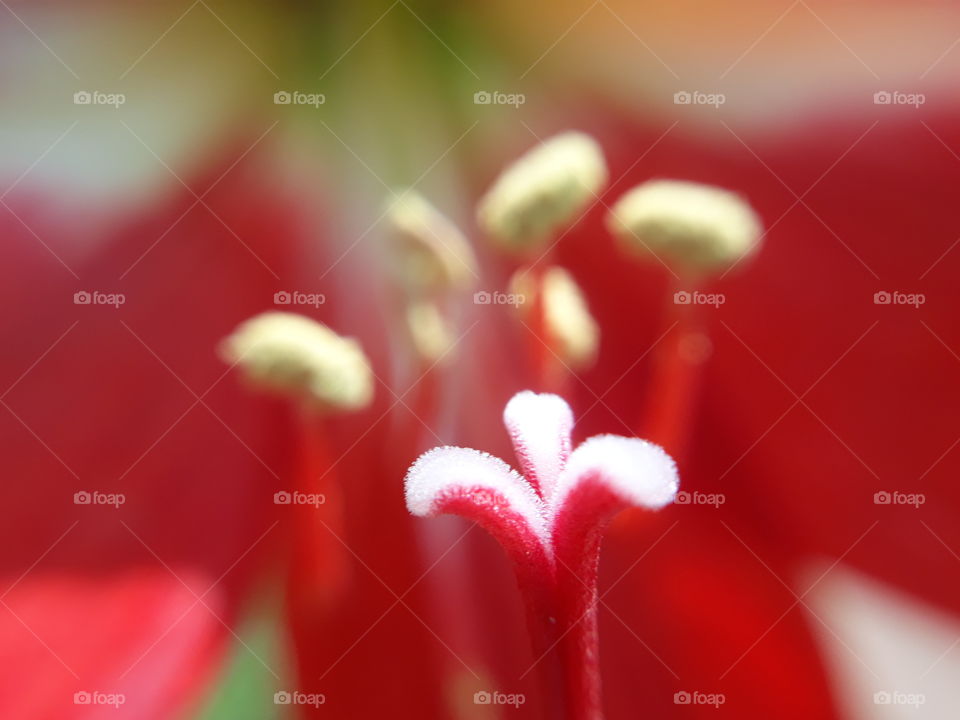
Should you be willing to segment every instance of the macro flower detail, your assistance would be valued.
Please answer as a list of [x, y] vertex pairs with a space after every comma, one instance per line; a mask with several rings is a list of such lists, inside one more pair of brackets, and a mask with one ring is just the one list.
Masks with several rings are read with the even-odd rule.
[[507, 403], [503, 418], [522, 471], [522, 475], [500, 459], [474, 449], [445, 446], [426, 451], [410, 468], [405, 479], [406, 504], [412, 514], [423, 517], [452, 513], [477, 522], [496, 538], [513, 562], [520, 590], [526, 606], [532, 643], [552, 717], [595, 720], [602, 717], [596, 617], [598, 560], [602, 531], [615, 514], [629, 506], [658, 510], [673, 501], [679, 484], [675, 463], [661, 447], [642, 439], [599, 434], [572, 448], [573, 414], [560, 396], [526, 391], [516, 395]]
[[444, 2], [8, 2], [0, 1], [5, 102], [0, 117], [0, 322], [6, 343], [0, 358], [0, 720], [960, 720], [960, 221], [953, 196], [960, 185], [960, 3], [892, 0], [863, 5], [825, 0], [650, 3]]
[[724, 269], [756, 251], [760, 244], [762, 225], [755, 212], [745, 200], [735, 193], [712, 186], [677, 180], [652, 180], [638, 186], [627, 193], [615, 204], [607, 218], [608, 229], [620, 240], [624, 247], [639, 255], [661, 255], [678, 265], [680, 270], [699, 274]]
[[422, 293], [435, 292], [467, 287], [476, 276], [476, 259], [469, 241], [453, 223], [421, 195], [413, 190], [405, 190], [388, 204], [387, 215], [390, 225], [390, 239], [391, 263], [398, 281], [412, 291]]
[[305, 316], [282, 312], [266, 312], [245, 321], [221, 344], [220, 353], [226, 362], [239, 365], [250, 384], [282, 394], [295, 396], [320, 408], [358, 409], [370, 404], [373, 392], [373, 382], [367, 358], [356, 340], [341, 337], [325, 326]]
[[607, 183], [608, 173], [601, 148], [593, 138], [581, 132], [569, 131], [547, 139], [505, 169], [478, 204], [478, 223], [503, 250], [518, 252], [540, 249], [560, 227], [571, 222]]
[[586, 297], [571, 274], [560, 266], [552, 265], [534, 270], [523, 268], [516, 272], [510, 283], [510, 288], [513, 293], [530, 301], [516, 307], [526, 321], [542, 324], [543, 338], [538, 337], [537, 343], [561, 364], [561, 371], [586, 368], [592, 365], [598, 355], [600, 330], [589, 309]]

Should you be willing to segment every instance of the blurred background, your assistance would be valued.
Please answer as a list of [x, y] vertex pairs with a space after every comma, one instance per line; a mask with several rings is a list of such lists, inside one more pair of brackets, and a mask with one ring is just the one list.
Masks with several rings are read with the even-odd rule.
[[[458, 519], [425, 521], [408, 517], [402, 498], [402, 474], [420, 451], [447, 442], [512, 457], [499, 417], [506, 398], [536, 382], [523, 356], [529, 341], [511, 309], [457, 301], [449, 353], [425, 367], [406, 336], [384, 204], [404, 187], [417, 189], [466, 233], [477, 257], [475, 290], [505, 290], [518, 261], [487, 243], [474, 220], [476, 202], [504, 166], [558, 131], [581, 129], [601, 143], [611, 176], [603, 195], [560, 239], [551, 258], [574, 276], [600, 329], [598, 358], [563, 381], [578, 422], [576, 436], [634, 431], [657, 378], [653, 361], [674, 287], [665, 268], [623, 257], [604, 227], [605, 210], [632, 186], [654, 177], [719, 184], [749, 199], [767, 228], [758, 256], [707, 284], [727, 302], [703, 313], [707, 357], [679, 462], [683, 489], [723, 497], [723, 503], [677, 505], [655, 515], [626, 514], [610, 530], [602, 553], [600, 635], [607, 717], [954, 718], [960, 708], [960, 490], [960, 328], [958, 314], [960, 143], [960, 9], [954, 3], [746, 0], [662, 3], [589, 0], [542, 2], [84, 2], [0, 0], [0, 291], [4, 350], [0, 364], [0, 508], [0, 711], [16, 718], [540, 717], [519, 597], [499, 546]], [[322, 295], [323, 301], [294, 308], [361, 342], [377, 379], [372, 407], [306, 428], [287, 403], [251, 392], [216, 355], [219, 340], [285, 292]], [[305, 453], [320, 436], [328, 454], [331, 507], [314, 515], [275, 505], [274, 493], [299, 487]], [[475, 705], [474, 692], [524, 693], [523, 707]], [[310, 571], [312, 551], [340, 558], [335, 580]], [[916, 303], [877, 303], [877, 293], [910, 295]]]

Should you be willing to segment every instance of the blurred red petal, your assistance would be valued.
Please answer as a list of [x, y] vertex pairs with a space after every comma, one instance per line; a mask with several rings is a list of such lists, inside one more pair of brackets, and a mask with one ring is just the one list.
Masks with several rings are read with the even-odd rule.
[[[0, 713], [5, 717], [34, 718], [38, 720], [111, 716], [126, 718], [169, 718], [183, 711], [186, 700], [193, 699], [205, 680], [209, 680], [220, 650], [223, 627], [214, 614], [223, 611], [222, 592], [212, 592], [200, 603], [177, 577], [163, 571], [138, 570], [106, 577], [84, 577], [39, 572], [22, 580], [4, 594], [0, 617], [0, 661], [5, 669], [0, 684]], [[119, 705], [97, 704], [109, 700], [102, 696], [115, 696]], [[191, 581], [209, 585], [213, 580], [189, 577]], [[85, 705], [83, 694], [92, 700]]]
[[[39, 246], [37, 235], [12, 217], [3, 225], [18, 262], [3, 268], [7, 310], [0, 321], [8, 345], [0, 366], [4, 392], [0, 420], [5, 477], [0, 496], [6, 515], [0, 527], [0, 572], [12, 579], [28, 572], [16, 592], [30, 593], [28, 624], [53, 647], [88, 648], [89, 652], [62, 650], [78, 676], [113, 682], [163, 632], [160, 627], [183, 601], [210, 590], [225, 621], [231, 622], [269, 547], [280, 562], [286, 528], [277, 526], [271, 497], [283, 468], [276, 453], [283, 430], [274, 407], [243, 392], [214, 353], [217, 344], [239, 321], [267, 307], [290, 267], [291, 249], [305, 237], [292, 206], [270, 182], [269, 169], [250, 149], [250, 138], [227, 146], [191, 184], [204, 200], [182, 189], [119, 229], [92, 252], [71, 256], [71, 274], [53, 255], [70, 248], [71, 228], [43, 222], [43, 205], [17, 213], [51, 238], [49, 251]], [[157, 692], [131, 674], [131, 702], [150, 693], [150, 717], [164, 716], [156, 702], [162, 696], [165, 708], [182, 701], [181, 691], [195, 692], [211, 653], [189, 646], [222, 641], [226, 628], [201, 608], [184, 619], [184, 627], [148, 652], [141, 663], [159, 683]], [[120, 507], [74, 504], [75, 492], [123, 494]], [[74, 292], [123, 294], [120, 306], [74, 303]], [[44, 678], [50, 658], [42, 646], [21, 663], [23, 671]], [[17, 704], [36, 694], [27, 685], [11, 684], [5, 700]], [[94, 635], [109, 625], [119, 641], [97, 644]], [[167, 566], [189, 579], [189, 591], [166, 571]], [[68, 537], [51, 549], [51, 543], [69, 529]], [[34, 572], [48, 579], [34, 584]], [[83, 601], [79, 615], [69, 608]], [[18, 648], [37, 640], [18, 640]]]

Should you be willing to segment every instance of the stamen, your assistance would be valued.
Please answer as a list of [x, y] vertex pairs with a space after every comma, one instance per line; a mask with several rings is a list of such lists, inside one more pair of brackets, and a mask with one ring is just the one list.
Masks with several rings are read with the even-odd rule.
[[557, 265], [543, 268], [538, 266], [519, 270], [510, 278], [511, 293], [525, 300], [516, 306], [527, 327], [526, 337], [530, 357], [535, 367], [538, 384], [541, 389], [562, 393], [566, 391], [573, 371], [585, 369], [595, 361], [599, 344], [599, 327], [589, 310], [583, 293], [569, 272]]
[[453, 223], [418, 193], [408, 190], [401, 193], [390, 203], [387, 216], [392, 228], [392, 249], [400, 281], [409, 289], [415, 292], [441, 291], [468, 288], [476, 274], [476, 260], [472, 249], [467, 239]]
[[627, 249], [641, 256], [655, 255], [694, 274], [722, 269], [757, 250], [761, 233], [761, 222], [748, 203], [737, 194], [711, 186], [675, 180], [653, 180], [634, 188], [618, 200], [607, 217], [607, 227]]
[[554, 342], [555, 350], [564, 362], [573, 369], [588, 367], [595, 360], [599, 343], [599, 327], [588, 309], [585, 297], [573, 278], [565, 269], [555, 266], [550, 268], [544, 273], [542, 286], [544, 321], [546, 331]]
[[220, 354], [227, 363], [239, 365], [249, 382], [264, 389], [301, 399], [319, 408], [340, 409], [359, 409], [369, 404], [373, 394], [372, 374], [366, 356], [357, 341], [340, 336], [325, 326], [307, 317], [286, 312], [267, 312], [243, 322], [220, 346]]
[[454, 336], [436, 303], [429, 301], [414, 301], [408, 305], [406, 315], [407, 325], [415, 348], [420, 358], [427, 363], [432, 364], [447, 356], [448, 352], [455, 342]]
[[483, 230], [504, 249], [517, 252], [526, 252], [543, 245], [557, 229], [573, 220], [604, 186], [607, 180], [607, 169], [601, 149], [597, 142], [584, 133], [569, 131], [546, 140], [511, 165], [499, 176], [478, 206], [478, 221]]

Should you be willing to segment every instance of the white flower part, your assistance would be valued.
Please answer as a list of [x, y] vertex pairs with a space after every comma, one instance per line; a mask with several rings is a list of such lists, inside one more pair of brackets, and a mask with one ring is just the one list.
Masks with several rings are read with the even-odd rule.
[[655, 180], [644, 183], [629, 191], [615, 203], [607, 218], [607, 226], [626, 248], [641, 255], [653, 254], [663, 259], [672, 260], [694, 271], [707, 271], [725, 267], [754, 252], [758, 247], [762, 228], [761, 221], [747, 202], [737, 194], [715, 187], [691, 182], [671, 180]]
[[674, 501], [679, 483], [677, 470], [673, 459], [659, 446], [641, 439], [609, 435], [598, 435], [586, 440], [573, 451], [561, 476], [557, 490], [551, 503], [550, 514], [554, 518], [566, 499], [582, 481], [589, 477], [593, 477], [603, 484], [627, 505], [658, 509]]
[[546, 242], [557, 228], [574, 220], [577, 214], [590, 202], [606, 183], [608, 175], [604, 158], [599, 145], [593, 138], [581, 132], [569, 131], [548, 139], [524, 155], [503, 172], [480, 202], [478, 208], [478, 222], [488, 235], [507, 249], [526, 250]]
[[226, 362], [238, 365], [251, 383], [269, 390], [301, 398], [324, 408], [359, 409], [369, 404], [373, 394], [372, 374], [364, 352], [355, 340], [342, 337], [322, 324], [301, 315], [282, 312], [266, 312], [245, 321], [220, 345], [220, 354]]
[[561, 397], [551, 394], [538, 394], [527, 390], [515, 395], [508, 403], [504, 411], [503, 419], [525, 476], [546, 501], [552, 496], [571, 451], [571, 436], [574, 420], [570, 407]]
[[514, 470], [502, 460], [486, 453], [468, 448], [445, 446], [433, 449], [421, 455], [409, 469], [404, 481], [406, 504], [409, 511], [415, 516], [430, 517], [442, 511], [437, 504], [447, 495], [459, 493], [469, 496], [472, 491], [478, 488], [494, 491], [504, 498], [510, 510], [518, 513], [525, 518], [531, 529], [544, 541], [548, 536], [543, 503], [531, 486]]

